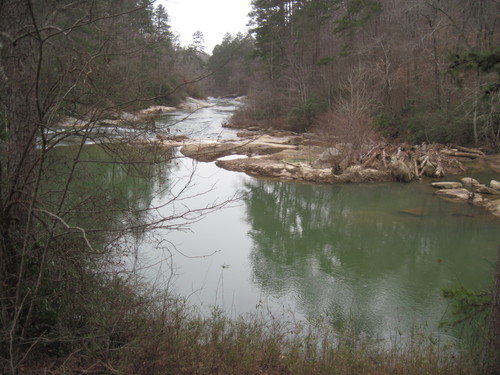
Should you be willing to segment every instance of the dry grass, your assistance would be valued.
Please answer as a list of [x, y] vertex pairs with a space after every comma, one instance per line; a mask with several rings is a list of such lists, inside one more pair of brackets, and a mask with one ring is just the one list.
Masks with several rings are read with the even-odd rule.
[[[416, 338], [402, 348], [382, 348], [373, 342], [359, 340], [349, 331], [336, 335], [325, 322], [313, 328], [309, 326], [283, 323], [278, 319], [261, 316], [256, 316], [234, 320], [226, 318], [216, 309], [209, 318], [202, 318], [178, 300], [166, 300], [161, 304], [157, 303], [138, 317], [124, 341], [111, 343], [97, 350], [90, 350], [91, 342], [64, 359], [44, 360], [26, 368], [20, 373], [41, 374], [140, 374], [144, 375], [163, 374], [343, 374], [347, 375], [426, 374], [474, 374], [479, 372], [467, 355], [426, 342], [423, 338]], [[113, 327], [118, 331], [127, 327]]]

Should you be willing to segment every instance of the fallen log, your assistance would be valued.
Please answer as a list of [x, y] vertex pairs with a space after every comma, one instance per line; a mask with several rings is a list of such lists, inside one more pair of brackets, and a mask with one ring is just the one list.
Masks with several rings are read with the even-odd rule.
[[375, 153], [373, 153], [368, 160], [367, 160], [362, 164], [362, 168], [366, 168], [381, 154]]
[[457, 157], [467, 158], [472, 159], [476, 159], [480, 157], [481, 157], [481, 155], [476, 153], [459, 151], [455, 151], [447, 149], [444, 149], [440, 152], [448, 156]]
[[477, 154], [480, 156], [485, 156], [484, 152], [478, 149], [469, 148], [461, 146], [452, 145], [451, 147], [458, 150], [459, 151], [467, 153]]
[[[426, 155], [420, 158], [419, 157], [419, 161], [421, 166], [420, 168], [421, 168], [420, 172], [417, 173], [417, 177], [420, 178], [421, 178], [425, 171], [429, 163], [429, 157], [430, 156]], [[418, 169], [417, 170], [418, 172]]]

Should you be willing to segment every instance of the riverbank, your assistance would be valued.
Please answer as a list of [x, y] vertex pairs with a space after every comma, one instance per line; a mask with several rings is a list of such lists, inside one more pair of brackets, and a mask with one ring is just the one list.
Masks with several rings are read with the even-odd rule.
[[85, 119], [78, 119], [71, 117], [65, 117], [58, 122], [58, 127], [67, 128], [82, 128], [90, 125], [97, 126], [116, 126], [120, 127], [125, 126], [132, 126], [142, 124], [154, 125], [162, 115], [180, 110], [186, 110], [195, 111], [202, 108], [211, 106], [207, 101], [188, 97], [177, 107], [160, 105], [153, 105], [141, 110], [134, 112], [128, 112], [117, 109], [104, 110], [100, 111], [99, 115], [94, 114], [91, 118]]
[[[231, 171], [242, 172], [254, 177], [261, 177], [281, 180], [325, 184], [377, 182], [409, 182], [426, 178], [433, 182], [448, 177], [466, 173], [470, 170], [490, 170], [500, 174], [500, 155], [487, 155], [480, 149], [449, 145], [431, 144], [410, 145], [403, 143], [390, 142], [380, 137], [368, 138], [358, 145], [340, 142], [329, 136], [324, 136], [313, 132], [300, 134], [288, 131], [252, 128], [238, 131], [236, 139], [218, 139], [214, 142], [195, 141], [187, 136], [177, 133], [179, 129], [171, 132], [170, 126], [162, 124], [161, 116], [181, 109], [193, 113], [201, 109], [213, 106], [208, 101], [187, 98], [178, 108], [161, 106], [153, 106], [133, 114], [124, 112], [113, 114], [107, 113], [107, 119], [99, 121], [98, 125], [112, 129], [129, 126], [146, 125], [141, 136], [134, 137], [133, 144], [154, 145], [160, 144], [164, 147], [178, 147], [185, 156], [204, 162], [214, 162], [218, 167]], [[479, 192], [476, 187], [468, 191], [469, 195], [459, 191], [452, 199], [456, 201], [465, 201], [485, 208], [494, 215], [500, 217], [500, 195], [498, 189], [482, 187]], [[76, 123], [66, 119], [65, 127], [83, 127], [84, 123]], [[449, 200], [451, 191], [437, 191], [436, 194]]]
[[[382, 182], [397, 181], [408, 182], [424, 177], [437, 178], [466, 172], [470, 164], [477, 166], [487, 161], [488, 157], [480, 150], [440, 145], [418, 145], [396, 144], [383, 141], [365, 146], [357, 150], [353, 150], [351, 145], [342, 143], [332, 144], [323, 140], [316, 134], [299, 134], [280, 131], [265, 133], [247, 131], [238, 133], [240, 139], [213, 143], [187, 143], [180, 149], [184, 155], [202, 162], [215, 161], [219, 167], [235, 171], [243, 172], [253, 176], [322, 183], [371, 182]], [[232, 156], [228, 161], [227, 156]]]
[[235, 319], [226, 318], [215, 310], [211, 317], [201, 318], [179, 300], [169, 297], [155, 303], [129, 292], [113, 296], [116, 303], [100, 322], [100, 329], [110, 328], [114, 334], [72, 342], [72, 352], [64, 356], [41, 357], [36, 363], [25, 363], [19, 374], [61, 374], [76, 373], [109, 374], [245, 374], [378, 375], [401, 374], [412, 375], [429, 374], [452, 375], [469, 375], [480, 374], [480, 363], [471, 355], [457, 348], [430, 341], [424, 333], [415, 333], [411, 341], [401, 347], [382, 347], [375, 341], [358, 337], [354, 327], [334, 332], [328, 321], [320, 322], [314, 327], [281, 321], [280, 317], [258, 316]]
[[[445, 177], [453, 176], [466, 173], [471, 170], [491, 170], [496, 172], [500, 170], [500, 155], [486, 155], [482, 150], [457, 146], [433, 145], [417, 145], [397, 144], [380, 141], [353, 151], [349, 145], [339, 143], [332, 145], [314, 134], [301, 134], [279, 131], [264, 133], [252, 131], [238, 132], [240, 140], [223, 141], [212, 143], [184, 144], [180, 152], [186, 156], [204, 162], [214, 162], [218, 167], [233, 171], [242, 172], [254, 177], [262, 177], [283, 180], [326, 184], [376, 182], [408, 182], [428, 178], [430, 182], [441, 180]], [[474, 193], [475, 199], [467, 199], [473, 204], [484, 207], [495, 216], [500, 216], [500, 190], [479, 184], [469, 193]], [[437, 195], [446, 196], [439, 191]]]
[[[351, 374], [437, 373], [444, 374], [479, 374], [479, 363], [457, 348], [450, 350], [439, 337], [427, 331], [416, 335], [416, 329], [403, 329], [401, 323], [385, 324], [385, 317], [402, 306], [409, 306], [427, 319], [428, 315], [414, 307], [424, 298], [428, 305], [437, 306], [437, 298], [429, 298], [435, 286], [440, 285], [446, 271], [437, 269], [450, 260], [464, 257], [459, 248], [468, 249], [484, 262], [476, 242], [459, 239], [455, 245], [428, 237], [424, 222], [448, 239], [470, 231], [475, 236], [484, 237], [469, 217], [459, 216], [471, 222], [448, 231], [436, 223], [456, 223], [455, 216], [420, 219], [414, 208], [423, 201], [403, 202], [386, 210], [396, 212], [393, 217], [384, 210], [393, 201], [397, 201], [395, 191], [403, 187], [402, 197], [415, 196], [414, 186], [395, 184], [375, 195], [368, 195], [364, 188], [372, 189], [376, 184], [326, 188], [304, 184], [284, 184], [254, 179], [217, 169], [213, 163], [195, 163], [197, 177], [206, 166], [212, 169], [207, 174], [223, 173], [219, 186], [233, 186], [231, 177], [251, 181], [241, 213], [223, 221], [221, 216], [210, 217], [215, 229], [204, 231], [191, 224], [197, 243], [187, 245], [193, 249], [224, 249], [226, 241], [228, 249], [219, 259], [215, 255], [208, 260], [215, 265], [216, 283], [210, 285], [206, 263], [200, 270], [190, 264], [184, 268], [177, 259], [175, 264], [189, 281], [188, 300], [199, 299], [192, 292], [198, 287], [192, 274], [197, 272], [203, 279], [202, 289], [211, 289], [231, 300], [231, 310], [236, 309], [237, 299], [252, 300], [245, 294], [245, 286], [233, 280], [250, 280], [256, 285], [269, 287], [258, 291], [258, 297], [289, 292], [322, 315], [311, 319], [310, 323], [291, 323], [301, 319], [278, 314], [261, 305], [261, 299], [251, 304], [263, 313], [244, 313], [245, 318], [225, 318], [224, 303], [209, 308], [213, 312], [200, 316], [171, 296], [154, 296], [143, 287], [132, 285], [118, 275], [112, 284], [107, 275], [94, 282], [88, 281], [81, 288], [67, 287], [71, 295], [56, 306], [74, 308], [68, 312], [63, 309], [54, 325], [50, 319], [48, 327], [63, 327], [57, 333], [62, 340], [39, 344], [48, 356], [36, 356], [35, 368], [23, 367], [26, 373], [74, 373], [81, 372], [134, 374], [179, 373], [234, 373], [292, 374], [297, 373], [324, 374], [336, 373]], [[77, 186], [94, 185], [98, 190], [94, 197], [102, 191], [117, 192], [141, 202], [152, 202], [150, 197], [161, 197], [170, 178], [178, 179], [181, 174], [176, 166], [172, 176], [167, 168], [158, 170], [158, 180], [147, 172], [146, 164], [138, 165], [145, 183], [119, 177], [113, 185], [92, 184], [87, 176], [122, 176], [112, 163], [101, 163], [109, 167], [97, 173], [85, 173]], [[276, 139], [282, 137], [280, 152], [285, 153], [300, 145], [288, 138], [299, 135], [273, 133], [259, 149], [254, 144], [243, 154], [228, 142], [220, 142], [233, 157], [245, 159], [274, 154]], [[379, 335], [367, 340], [370, 330], [361, 322], [353, 323], [357, 315], [370, 316], [375, 325], [389, 335], [394, 332], [393, 341], [381, 343]], [[423, 293], [413, 295], [408, 288], [396, 289], [390, 285], [417, 285], [414, 270], [419, 263], [426, 283], [418, 284]], [[159, 133], [153, 138], [151, 151], [171, 151], [156, 146], [174, 143], [173, 136], [161, 139], [165, 133]], [[301, 193], [301, 188], [317, 188], [324, 191], [311, 200]], [[171, 232], [151, 249], [157, 255], [162, 242], [180, 243]], [[368, 278], [363, 276], [371, 273], [367, 265], [389, 276]], [[413, 296], [395, 305], [387, 296]], [[76, 315], [79, 324], [72, 337], [67, 335], [66, 327], [74, 327]], [[248, 226], [236, 230], [230, 223], [245, 222]], [[216, 244], [206, 240], [212, 236], [226, 240]], [[177, 144], [191, 145], [194, 140], [178, 139]], [[163, 207], [165, 201], [155, 201], [151, 207]], [[308, 139], [309, 146], [317, 146], [318, 139]], [[435, 243], [436, 253], [423, 244]], [[213, 160], [226, 161], [214, 151]], [[244, 259], [254, 260], [239, 267], [238, 263]], [[235, 292], [225, 290], [224, 286], [235, 286]], [[200, 180], [192, 180], [193, 186], [207, 177], [203, 174]], [[103, 283], [102, 295], [94, 289]], [[349, 195], [358, 205], [347, 204]], [[204, 195], [202, 207], [211, 201]], [[466, 260], [467, 268], [479, 269]], [[378, 307], [378, 315], [371, 312], [372, 306]], [[141, 155], [147, 148], [135, 147]], [[435, 206], [432, 194], [425, 196]], [[242, 138], [238, 141], [250, 142], [252, 137]], [[296, 160], [285, 159], [285, 163], [295, 164]], [[339, 190], [349, 190], [350, 194], [340, 194]], [[397, 250], [382, 253], [381, 248]], [[448, 255], [442, 252], [443, 248], [451, 249]], [[240, 234], [252, 236], [250, 242]], [[352, 242], [357, 237], [363, 237], [361, 242]], [[457, 271], [463, 281], [465, 272]], [[159, 218], [169, 216], [158, 211]], [[249, 252], [240, 251], [248, 244]], [[274, 276], [264, 280], [262, 274]], [[214, 191], [216, 198], [225, 196]], [[311, 156], [304, 164], [314, 162]], [[349, 240], [343, 245], [337, 239]], [[307, 283], [317, 289], [306, 289]], [[133, 206], [125, 205], [126, 213]], [[149, 190], [157, 184], [159, 190]], [[399, 269], [402, 276], [394, 277]]]

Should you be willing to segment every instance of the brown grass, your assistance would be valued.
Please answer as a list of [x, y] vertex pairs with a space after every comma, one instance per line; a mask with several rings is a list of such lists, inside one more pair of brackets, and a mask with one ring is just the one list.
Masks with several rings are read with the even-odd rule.
[[[25, 367], [21, 373], [32, 374], [247, 374], [340, 374], [348, 375], [429, 374], [473, 374], [478, 373], [471, 358], [453, 348], [444, 348], [417, 337], [403, 347], [397, 348], [383, 348], [374, 342], [358, 340], [352, 332], [334, 333], [327, 323], [314, 327], [298, 324], [286, 324], [278, 319], [261, 316], [255, 316], [233, 320], [226, 318], [216, 309], [210, 317], [203, 318], [178, 300], [166, 300], [161, 305], [157, 303], [147, 311], [143, 311], [130, 326], [126, 339], [97, 349], [89, 342], [66, 358], [46, 359]], [[115, 327], [115, 331], [126, 330], [127, 326]]]

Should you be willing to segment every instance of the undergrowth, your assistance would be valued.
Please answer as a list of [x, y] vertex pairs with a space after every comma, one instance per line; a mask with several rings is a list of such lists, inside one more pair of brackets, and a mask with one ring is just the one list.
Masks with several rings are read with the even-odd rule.
[[[160, 296], [148, 300], [147, 305], [137, 309], [137, 300], [146, 303], [146, 299], [131, 295], [129, 289], [124, 299], [130, 298], [136, 302], [132, 305], [123, 300], [114, 306], [108, 306], [109, 321], [100, 321], [101, 326], [107, 324], [114, 333], [107, 335], [105, 345], [100, 337], [87, 337], [77, 345], [73, 344], [73, 351], [63, 357], [38, 356], [35, 362], [26, 363], [19, 373], [26, 374], [191, 374], [365, 374], [375, 375], [394, 374], [471, 374], [480, 373], [475, 368], [473, 359], [456, 348], [439, 345], [417, 335], [401, 347], [382, 347], [379, 343], [359, 339], [349, 330], [340, 333], [333, 331], [327, 322], [310, 325], [295, 323], [263, 314], [231, 319], [215, 308], [208, 317], [202, 316], [180, 299]], [[120, 314], [128, 319], [113, 319], [113, 314]], [[131, 310], [118, 312], [112, 309]]]

